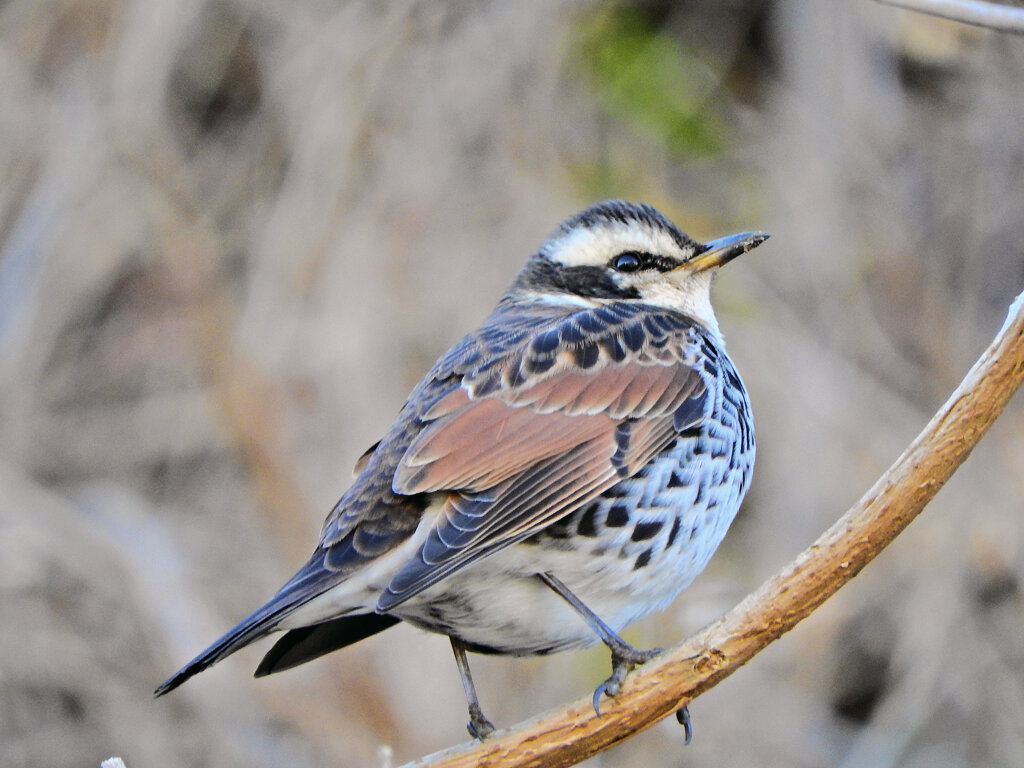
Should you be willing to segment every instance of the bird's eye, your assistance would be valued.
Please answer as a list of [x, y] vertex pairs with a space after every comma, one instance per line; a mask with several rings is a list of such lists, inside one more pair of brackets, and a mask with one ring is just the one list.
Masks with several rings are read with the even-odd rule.
[[617, 271], [627, 273], [634, 272], [640, 269], [642, 265], [641, 257], [636, 253], [632, 252], [625, 252], [614, 257], [611, 261], [611, 267]]

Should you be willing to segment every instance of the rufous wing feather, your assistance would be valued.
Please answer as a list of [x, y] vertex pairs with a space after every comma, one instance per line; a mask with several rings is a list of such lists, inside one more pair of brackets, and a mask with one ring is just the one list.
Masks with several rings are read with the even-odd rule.
[[[528, 536], [593, 499], [616, 482], [633, 474], [678, 436], [675, 414], [683, 410], [687, 426], [704, 410], [707, 388], [700, 372], [685, 364], [692, 339], [685, 324], [651, 321], [637, 316], [617, 344], [591, 344], [597, 353], [577, 354], [578, 347], [552, 345], [552, 330], [543, 332], [543, 348], [554, 362], [529, 375], [525, 354], [508, 353], [503, 366], [491, 365], [483, 373], [466, 375], [460, 388], [442, 397], [424, 414], [425, 426], [403, 455], [394, 476], [393, 489], [400, 494], [452, 491], [420, 552], [396, 576], [380, 600], [377, 610], [388, 610], [469, 563]], [[592, 319], [575, 321], [569, 334], [574, 339], [583, 331], [601, 327]], [[525, 351], [537, 348], [537, 335], [520, 342]]]

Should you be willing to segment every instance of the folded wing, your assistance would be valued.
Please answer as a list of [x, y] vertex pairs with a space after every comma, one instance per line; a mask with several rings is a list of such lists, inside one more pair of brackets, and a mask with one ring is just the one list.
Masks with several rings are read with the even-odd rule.
[[377, 604], [378, 611], [388, 611], [462, 567], [524, 538], [587, 503], [622, 478], [631, 476], [678, 435], [704, 418], [707, 395], [706, 373], [695, 362], [696, 329], [685, 317], [637, 304], [579, 310], [527, 338], [508, 353], [465, 371], [459, 384], [421, 413], [422, 428], [406, 449], [394, 472], [392, 487], [397, 494], [447, 493], [442, 509], [419, 552], [392, 580]]

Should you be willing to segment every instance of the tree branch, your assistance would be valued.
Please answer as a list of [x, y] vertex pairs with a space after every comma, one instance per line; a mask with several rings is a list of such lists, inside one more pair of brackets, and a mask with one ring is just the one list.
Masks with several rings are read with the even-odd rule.
[[1024, 9], [981, 0], [875, 0], [881, 3], [972, 25], [1024, 35]]
[[1024, 292], [1014, 301], [1004, 326], [943, 407], [897, 461], [851, 509], [789, 565], [717, 621], [632, 673], [617, 698], [602, 702], [602, 716], [595, 716], [588, 698], [493, 735], [486, 742], [461, 745], [411, 763], [408, 768], [449, 768], [477, 766], [571, 766], [645, 729], [721, 681], [812, 612], [885, 548], [921, 511], [969, 454], [993, 421], [998, 417], [1024, 378]]

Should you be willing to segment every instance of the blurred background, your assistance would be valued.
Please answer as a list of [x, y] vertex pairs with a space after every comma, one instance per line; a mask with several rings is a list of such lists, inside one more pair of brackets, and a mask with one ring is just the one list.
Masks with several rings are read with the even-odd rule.
[[[611, 196], [652, 202], [700, 240], [751, 228], [771, 231], [772, 241], [726, 269], [716, 288], [719, 320], [754, 401], [760, 451], [754, 486], [728, 538], [706, 573], [669, 609], [627, 633], [638, 646], [669, 645], [716, 617], [788, 561], [861, 496], [925, 424], [995, 333], [1024, 277], [1024, 39], [898, 11], [866, 0], [527, 1], [153, 0], [6, 0], [0, 3], [0, 766], [91, 766], [116, 753], [130, 766], [387, 766], [466, 740], [464, 699], [447, 640], [402, 626], [302, 668], [258, 681], [250, 677], [269, 641], [239, 653], [160, 701], [150, 697], [156, 685], [275, 591], [312, 550], [323, 517], [348, 484], [353, 461], [384, 432], [411, 387], [447, 347], [484, 317], [528, 256], [563, 217]], [[684, 751], [682, 729], [668, 721], [590, 762], [592, 766], [1024, 766], [1024, 411], [1016, 402], [921, 518], [834, 600], [692, 706], [696, 741]], [[607, 652], [597, 649], [536, 660], [472, 659], [485, 711], [501, 727], [587, 694], [607, 675]]]

